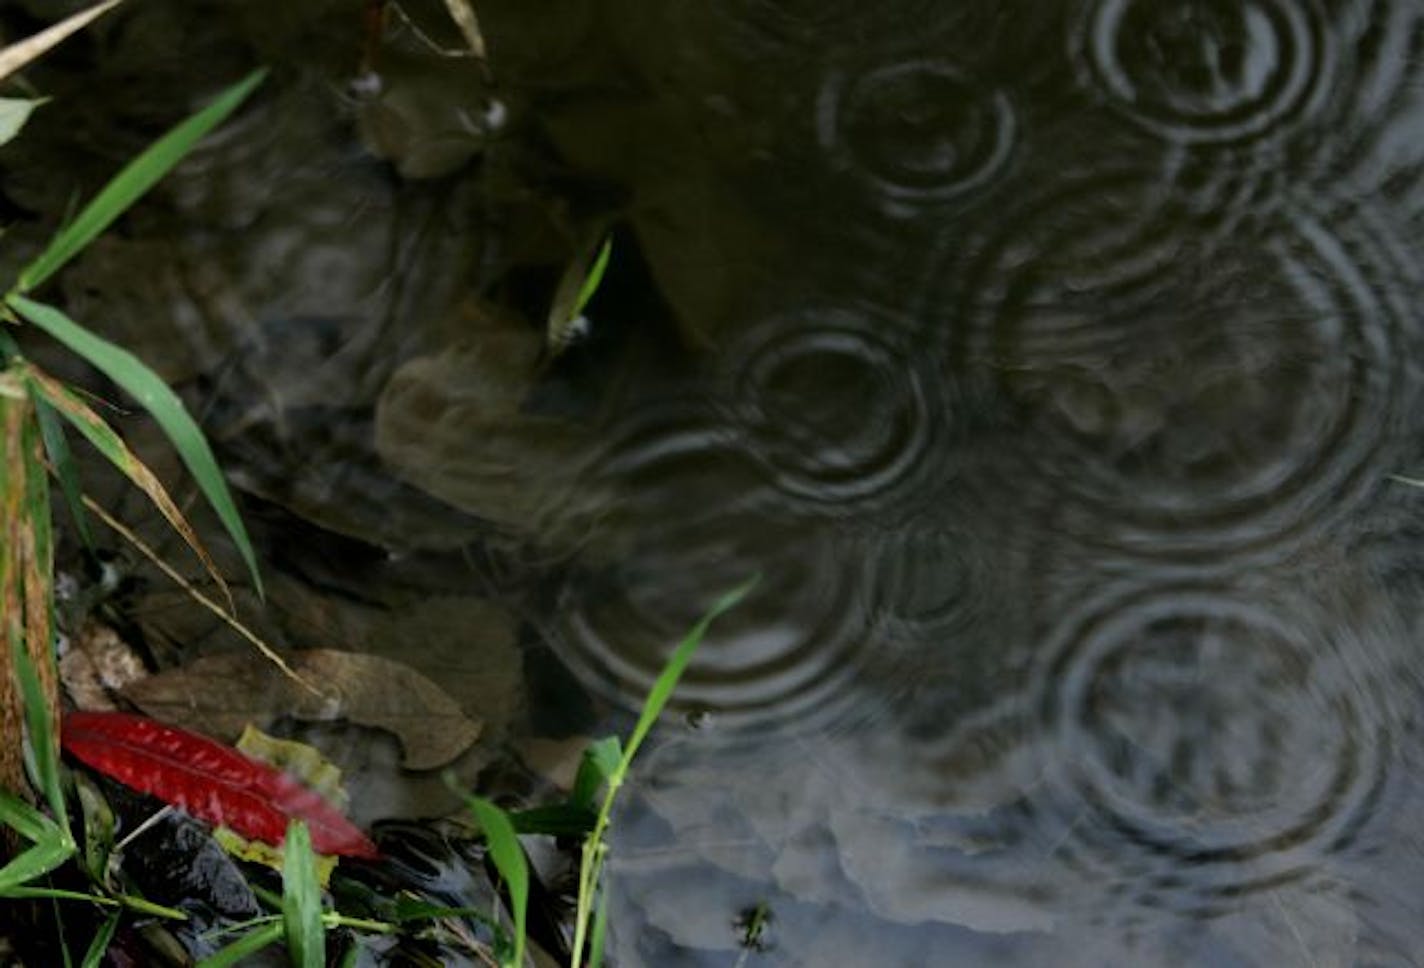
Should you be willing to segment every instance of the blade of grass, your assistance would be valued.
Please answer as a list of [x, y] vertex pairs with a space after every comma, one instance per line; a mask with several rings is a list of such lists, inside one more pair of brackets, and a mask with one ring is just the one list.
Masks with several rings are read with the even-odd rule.
[[35, 843], [0, 870], [0, 897], [15, 896], [12, 892], [61, 866], [73, 853], [72, 845], [58, 828], [54, 828], [50, 835], [38, 839]]
[[610, 736], [589, 745], [584, 751], [570, 796], [570, 803], [591, 810], [595, 809], [595, 797], [599, 789], [613, 773], [622, 755], [621, 744], [617, 737]]
[[57, 941], [63, 957], [64, 968], [73, 968], [73, 963], [63, 914], [57, 899], [51, 898], [50, 904]]
[[581, 247], [560, 278], [551, 301], [546, 321], [546, 346], [555, 357], [572, 342], [583, 324], [580, 319], [584, 309], [600, 285], [611, 255], [611, 235], [598, 244], [596, 234], [585, 247]]
[[603, 962], [608, 916], [608, 899], [606, 894], [600, 893], [594, 916], [590, 940], [590, 952], [588, 964], [588, 968], [601, 968]]
[[[56, 311], [17, 297], [26, 304], [25, 317], [45, 320], [40, 325], [89, 359], [146, 407], [168, 435], [233, 538], [248, 565], [259, 592], [261, 588], [254, 552], [210, 447], [178, 397], [155, 374], [125, 350], [94, 337]], [[198, 536], [161, 483], [114, 430], [70, 389], [32, 366], [25, 369], [27, 383], [33, 395], [50, 404], [115, 466], [143, 491], [195, 553], [222, 590], [231, 608], [233, 596]], [[113, 352], [102, 365], [68, 339], [76, 334], [103, 343]], [[43, 309], [32, 318], [30, 309]]]
[[24, 650], [15, 648], [12, 655], [25, 708], [25, 719], [35, 763], [38, 785], [45, 796], [55, 819], [62, 829], [65, 837], [69, 839], [69, 823], [59, 771], [58, 755], [58, 731], [45, 701], [45, 693], [31, 662]]
[[40, 777], [40, 784], [67, 830], [69, 824], [63, 814], [63, 798], [59, 790], [57, 767], [59, 739], [55, 721], [60, 712], [58, 677], [54, 630], [52, 509], [38, 421], [33, 417], [25, 422], [22, 435], [26, 504], [18, 535], [18, 549], [22, 557], [21, 578], [24, 596], [26, 653], [29, 661], [18, 666], [26, 706], [41, 704], [45, 715], [42, 722], [30, 718], [30, 740], [42, 769], [46, 764], [51, 774]]
[[81, 499], [82, 487], [80, 483], [78, 469], [62, 425], [53, 407], [42, 396], [33, 398], [48, 460], [60, 484], [71, 518], [84, 545], [91, 555], [96, 553], [96, 547]]
[[760, 574], [720, 596], [677, 646], [649, 692], [636, 725], [617, 762], [607, 776], [605, 794], [593, 829], [583, 844], [580, 868], [571, 959], [574, 968], [582, 967], [590, 920], [595, 915], [594, 902], [607, 848], [604, 838], [610, 821], [612, 806], [631, 766], [632, 760], [666, 705], [687, 666], [704, 638], [713, 621], [741, 602], [760, 580]]
[[284, 929], [282, 923], [273, 923], [254, 930], [231, 944], [198, 963], [196, 968], [226, 968], [243, 963], [246, 959], [276, 942], [282, 937]]
[[316, 859], [311, 843], [310, 833], [303, 822], [294, 819], [289, 825], [285, 836], [282, 869], [283, 893], [283, 922], [288, 952], [295, 968], [325, 968], [325, 932], [322, 920], [322, 906]]
[[32, 805], [10, 794], [0, 793], [0, 822], [14, 830], [27, 840], [34, 842], [52, 835], [55, 823]]
[[88, 948], [81, 964], [81, 968], [99, 968], [111, 942], [119, 922], [119, 913], [114, 913], [99, 929]]
[[506, 965], [523, 968], [526, 939], [527, 908], [529, 885], [528, 863], [508, 815], [494, 803], [481, 797], [467, 796], [465, 800], [484, 832], [489, 851], [496, 868], [508, 887], [513, 909], [514, 931], [514, 953]]
[[257, 70], [222, 92], [209, 105], [178, 124], [125, 166], [74, 219], [57, 234], [46, 249], [21, 272], [15, 290], [19, 293], [29, 292], [46, 281], [61, 267], [89, 244], [165, 175], [193, 148], [200, 139], [235, 111], [265, 76], [266, 70]]
[[620, 784], [639, 748], [664, 709], [672, 693], [714, 620], [741, 602], [760, 580], [758, 574], [719, 597], [677, 647], [655, 682], [644, 704], [636, 725], [624, 748], [621, 759], [609, 778], [610, 787]]
[[580, 288], [572, 308], [571, 316], [576, 317], [581, 314], [600, 286], [610, 260], [612, 240], [611, 236], [603, 241], [594, 262]]
[[107, 0], [88, 9], [77, 13], [23, 40], [0, 49], [0, 80], [21, 69], [67, 38], [119, 4], [123, 0]]
[[0, 373], [0, 789], [15, 794], [28, 794], [24, 762], [23, 702], [13, 667], [13, 656], [24, 649], [23, 563], [20, 548], [26, 496], [25, 465], [23, 450], [24, 425], [29, 418], [31, 405], [17, 366], [13, 364]]

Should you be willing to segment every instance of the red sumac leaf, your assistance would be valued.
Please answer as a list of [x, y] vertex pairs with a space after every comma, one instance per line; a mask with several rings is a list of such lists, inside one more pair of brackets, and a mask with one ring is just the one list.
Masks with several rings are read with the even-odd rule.
[[116, 712], [73, 712], [64, 717], [61, 743], [68, 753], [95, 770], [213, 824], [224, 825], [249, 839], [280, 846], [291, 818], [304, 820], [311, 832], [314, 850], [319, 854], [377, 858], [380, 853], [366, 835], [323, 798], [287, 774], [202, 735], [172, 727], [146, 717]]

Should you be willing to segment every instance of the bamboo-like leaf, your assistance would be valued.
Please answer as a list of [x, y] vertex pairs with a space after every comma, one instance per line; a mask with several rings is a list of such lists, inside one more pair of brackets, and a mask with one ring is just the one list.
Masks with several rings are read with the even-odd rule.
[[20, 576], [23, 588], [26, 662], [17, 665], [26, 706], [31, 742], [40, 772], [39, 783], [66, 829], [68, 825], [63, 813], [64, 803], [58, 780], [58, 732], [55, 721], [59, 713], [59, 691], [54, 631], [52, 514], [47, 475], [43, 465], [39, 423], [32, 416], [22, 427], [22, 448], [25, 483], [25, 507], [17, 537], [22, 564]]
[[606, 893], [600, 892], [594, 916], [589, 945], [590, 950], [588, 968], [601, 968], [604, 956], [608, 918], [608, 898]]
[[86, 952], [80, 968], [99, 968], [111, 942], [119, 921], [119, 915], [116, 911], [99, 929]]
[[294, 968], [325, 968], [325, 934], [322, 919], [321, 893], [316, 869], [317, 863], [307, 826], [298, 819], [289, 824], [284, 843], [283, 866], [283, 916], [287, 946]]
[[207, 106], [177, 125], [125, 166], [74, 219], [57, 234], [46, 249], [20, 273], [15, 291], [23, 293], [38, 287], [89, 244], [165, 175], [210, 131], [234, 112], [265, 76], [265, 70], [257, 70], [224, 91]]
[[255, 929], [225, 948], [220, 950], [197, 964], [196, 968], [229, 968], [243, 963], [246, 959], [276, 942], [282, 937], [284, 929], [282, 923], [271, 923]]
[[[255, 555], [210, 448], [179, 398], [151, 371], [121, 348], [107, 344], [111, 350], [128, 357], [128, 361], [109, 359], [109, 363], [124, 363], [122, 380], [103, 366], [99, 367], [147, 407], [172, 440], [229, 530], [251, 569], [254, 581], [258, 580]], [[26, 371], [26, 381], [35, 396], [52, 406], [119, 470], [141, 489], [192, 549], [225, 594], [230, 611], [234, 607], [230, 589], [192, 527], [158, 479], [104, 419], [67, 387], [31, 366]], [[76, 327], [82, 335], [98, 340], [66, 319], [64, 325]], [[42, 328], [48, 329], [55, 321], [48, 318]], [[31, 309], [38, 305], [18, 297]], [[228, 517], [239, 530], [235, 533]]]
[[23, 757], [24, 742], [23, 703], [13, 671], [12, 656], [24, 650], [23, 556], [20, 552], [27, 487], [23, 449], [24, 425], [30, 419], [31, 403], [14, 364], [0, 372], [0, 789], [17, 794], [27, 791]]
[[58, 756], [59, 738], [47, 701], [47, 697], [28, 655], [24, 649], [15, 648], [12, 655], [25, 709], [25, 718], [36, 768], [38, 782], [65, 837], [69, 838], [69, 824], [59, 772]]
[[557, 285], [550, 306], [546, 322], [546, 343], [550, 352], [555, 355], [563, 351], [579, 333], [580, 321], [584, 309], [600, 285], [611, 255], [611, 237], [606, 237], [601, 243], [595, 242], [584, 251], [580, 251], [566, 268]]
[[35, 397], [34, 402], [48, 460], [60, 483], [71, 518], [84, 545], [91, 554], [96, 553], [96, 547], [82, 501], [82, 488], [79, 477], [79, 472], [62, 425], [52, 405], [41, 397]]
[[0, 897], [11, 896], [12, 892], [54, 870], [63, 864], [74, 852], [73, 844], [66, 836], [62, 836], [57, 826], [50, 834], [40, 839], [0, 870]]
[[46, 102], [48, 98], [31, 99], [9, 98], [0, 98], [0, 147], [16, 137], [35, 109]]
[[83, 847], [83, 862], [92, 882], [99, 884], [107, 884], [109, 859], [114, 849], [115, 829], [115, 818], [111, 807], [95, 783], [79, 770], [73, 773], [74, 786], [80, 803], [84, 836]]
[[713, 621], [742, 601], [761, 579], [757, 575], [721, 596], [677, 646], [649, 693], [635, 727], [625, 746], [617, 773], [624, 773], [634, 758], [639, 748], [665, 707], [682, 675]]
[[14, 830], [28, 841], [35, 842], [52, 835], [56, 824], [32, 805], [10, 794], [0, 793], [0, 823]]
[[510, 964], [522, 968], [524, 960], [529, 879], [527, 860], [508, 815], [494, 803], [481, 797], [469, 796], [465, 800], [484, 832], [490, 855], [498, 871], [508, 886], [513, 910], [515, 945]]
[[0, 49], [0, 80], [21, 69], [67, 38], [119, 4], [123, 0], [108, 0], [77, 13], [23, 40]]
[[590, 744], [584, 751], [570, 797], [571, 804], [591, 810], [595, 808], [595, 797], [599, 788], [606, 782], [616, 769], [622, 755], [621, 743], [616, 736], [610, 736]]

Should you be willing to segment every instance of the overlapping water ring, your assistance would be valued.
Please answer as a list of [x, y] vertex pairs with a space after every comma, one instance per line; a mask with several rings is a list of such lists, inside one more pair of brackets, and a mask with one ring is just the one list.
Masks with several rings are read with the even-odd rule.
[[1064, 526], [1101, 543], [1151, 556], [1211, 555], [1277, 547], [1343, 509], [1389, 467], [1402, 407], [1405, 322], [1410, 315], [1401, 284], [1419, 274], [1390, 242], [1389, 226], [1363, 212], [1328, 223], [1302, 207], [1239, 224], [1233, 235], [1190, 236], [1188, 214], [1165, 204], [1132, 209], [1132, 198], [1154, 199], [1153, 189], [1073, 194], [1007, 220], [1007, 230], [983, 246], [962, 281], [950, 359], [998, 370], [1002, 384], [1047, 435], [1041, 456], [1044, 473], [1063, 481]]
[[1317, 0], [1190, 0], [1171, 4], [1150, 0], [1092, 0], [1073, 38], [1074, 56], [1086, 83], [1100, 90], [1109, 102], [1134, 122], [1176, 144], [1222, 143], [1258, 138], [1315, 110], [1326, 90], [1335, 58], [1325, 18]]
[[586, 687], [616, 705], [636, 709], [664, 667], [673, 649], [718, 595], [760, 573], [761, 581], [745, 601], [715, 623], [678, 688], [673, 707], [731, 737], [776, 726], [793, 731], [820, 729], [851, 722], [862, 715], [858, 678], [877, 654], [858, 594], [864, 580], [857, 558], [837, 548], [828, 531], [790, 527], [764, 516], [732, 513], [659, 535], [657, 547], [644, 547], [608, 576], [572, 582], [566, 589], [550, 636], [559, 655]]
[[1389, 644], [1370, 640], [1380, 629], [1315, 624], [1324, 613], [1311, 602], [1271, 603], [1223, 588], [1185, 585], [1125, 591], [1093, 601], [1064, 621], [1047, 644], [1035, 687], [1046, 786], [1036, 797], [1047, 814], [1057, 813], [1066, 833], [1061, 855], [1129, 881], [1145, 902], [1162, 903], [1157, 894], [1179, 894], [1206, 908], [1223, 899], [1311, 876], [1330, 853], [1347, 849], [1374, 812], [1384, 783], [1399, 704], [1387, 693]]
[[748, 449], [761, 463], [779, 491], [798, 504], [827, 514], [863, 515], [929, 498], [944, 482], [950, 418], [944, 397], [921, 360], [912, 355], [909, 338], [896, 322], [844, 309], [827, 309], [776, 317], [759, 327], [727, 354], [734, 417]]
[[1006, 167], [1014, 140], [1015, 120], [1007, 95], [979, 82], [951, 62], [927, 57], [874, 65], [861, 71], [833, 70], [824, 83], [817, 105], [819, 143], [838, 165], [860, 176], [887, 198], [912, 203], [943, 201], [983, 187]]

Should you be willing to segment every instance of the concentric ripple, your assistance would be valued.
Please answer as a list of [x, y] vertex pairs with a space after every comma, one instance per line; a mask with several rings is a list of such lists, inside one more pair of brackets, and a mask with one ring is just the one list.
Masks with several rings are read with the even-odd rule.
[[1340, 511], [1389, 469], [1405, 392], [1403, 358], [1410, 313], [1401, 283], [1417, 274], [1389, 247], [1389, 227], [1364, 214], [1328, 222], [1301, 208], [1264, 219], [1230, 237], [1189, 242], [1173, 220], [1128, 212], [1133, 191], [1037, 210], [1038, 218], [1013, 219], [1008, 232], [985, 248], [960, 297], [969, 321], [954, 335], [952, 356], [998, 369], [1001, 383], [1046, 438], [1038, 456], [1045, 474], [1063, 482], [1063, 526], [1096, 542], [1150, 556], [1212, 555], [1262, 550], [1310, 532], [1325, 517]]
[[1171, 142], [1182, 144], [1234, 142], [1259, 137], [1311, 111], [1323, 94], [1333, 60], [1323, 16], [1316, 0], [1193, 0], [1168, 4], [1154, 0], [1097, 0], [1091, 4], [1074, 41], [1076, 59], [1089, 82], [1129, 119]]
[[1081, 862], [1106, 867], [1132, 880], [1139, 892], [1188, 893], [1201, 904], [1309, 876], [1328, 853], [1346, 848], [1370, 816], [1383, 785], [1394, 725], [1380, 650], [1369, 629], [1311, 625], [1309, 601], [1282, 608], [1220, 588], [1185, 586], [1147, 589], [1093, 602], [1060, 626], [1038, 677], [1036, 705], [1045, 737], [1043, 760], [1047, 785], [1039, 799], [1071, 829], [1062, 854]]
[[794, 731], [844, 723], [856, 715], [857, 677], [876, 653], [857, 594], [863, 580], [856, 558], [837, 549], [825, 532], [792, 528], [756, 515], [731, 514], [706, 518], [638, 554], [612, 576], [573, 584], [566, 590], [553, 633], [556, 650], [585, 686], [617, 705], [635, 710], [663, 668], [674, 646], [720, 593], [759, 573], [763, 579], [747, 599], [713, 626], [680, 684], [672, 704], [681, 712], [730, 735], [777, 725]]
[[747, 446], [782, 493], [797, 502], [829, 513], [862, 514], [928, 497], [942, 481], [948, 417], [943, 399], [890, 320], [880, 320], [846, 310], [826, 310], [777, 318], [760, 327], [729, 354], [734, 415]]
[[1014, 139], [1014, 117], [1008, 97], [977, 82], [955, 66], [932, 58], [877, 65], [857, 75], [835, 70], [827, 78], [817, 105], [819, 142], [837, 163], [863, 177], [879, 192], [892, 199], [922, 203], [952, 198], [980, 188], [1005, 168]]

